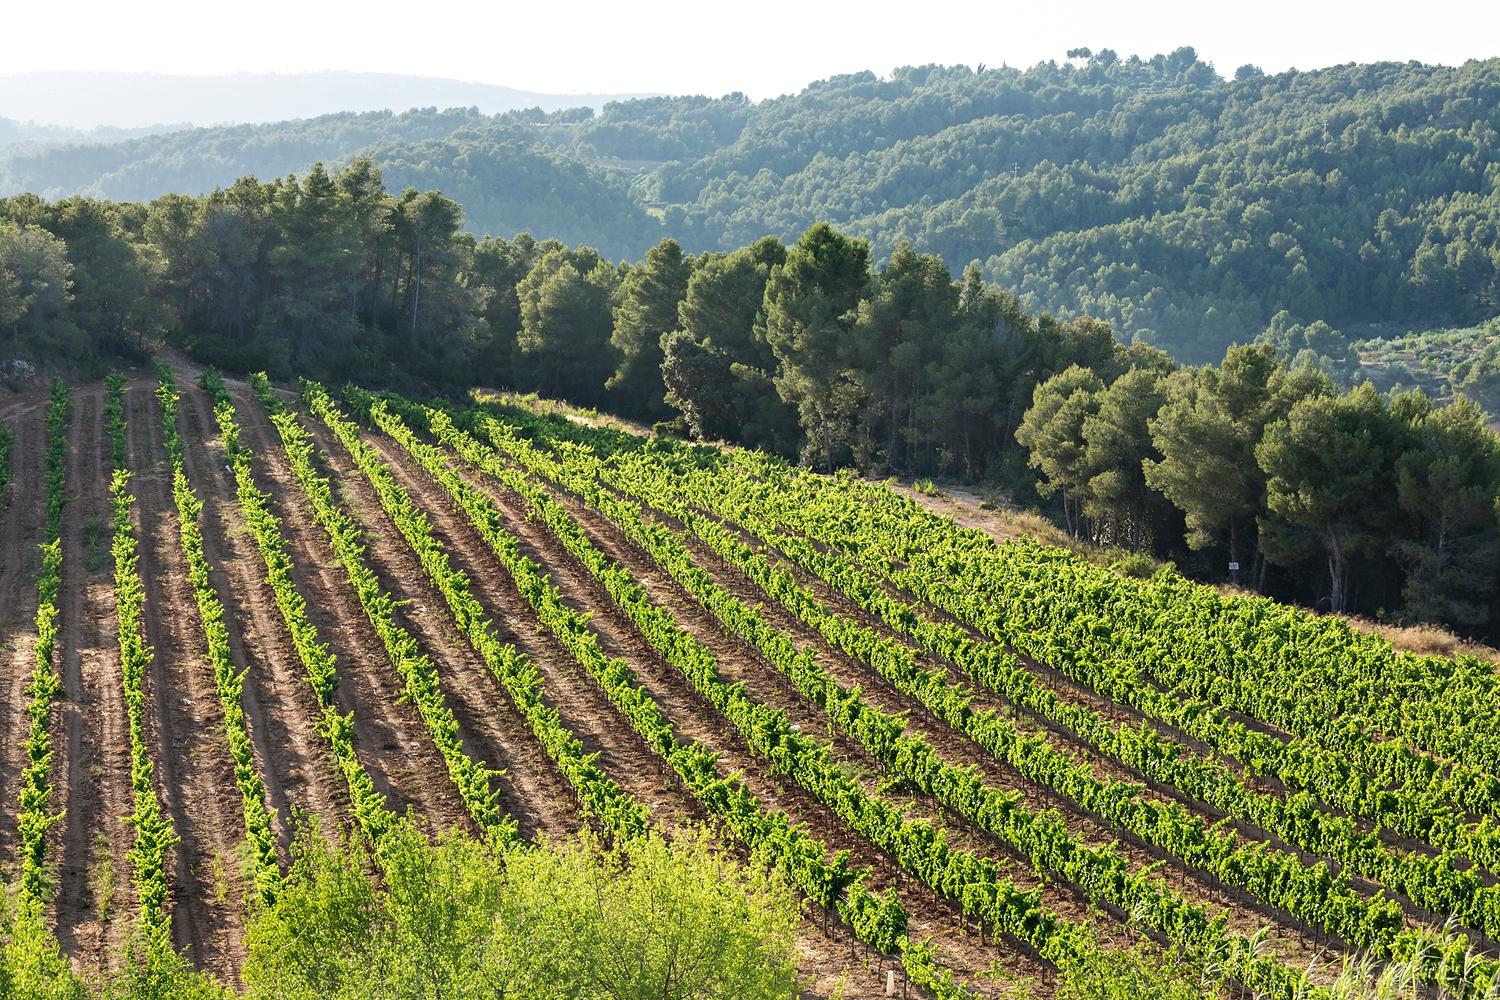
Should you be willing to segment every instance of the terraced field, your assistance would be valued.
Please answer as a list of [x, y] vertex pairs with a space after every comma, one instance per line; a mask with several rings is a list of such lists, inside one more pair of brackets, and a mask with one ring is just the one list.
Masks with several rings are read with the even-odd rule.
[[676, 445], [492, 401], [442, 408], [359, 390], [225, 381], [179, 367], [13, 401], [0, 410], [8, 434], [0, 578], [0, 726], [13, 735], [0, 750], [0, 846], [77, 966], [109, 968], [132, 921], [231, 982], [244, 959], [243, 905], [250, 888], [274, 898], [299, 812], [330, 828], [352, 823], [375, 842], [404, 810], [510, 848], [589, 827], [607, 837], [709, 822], [725, 844], [777, 866], [807, 901], [801, 945], [809, 996], [884, 996], [889, 971], [912, 996], [1000, 996], [1018, 978], [1046, 996], [1060, 971], [1090, 951], [1155, 940], [1208, 965], [1233, 988], [1285, 999], [1318, 995], [1350, 954], [1407, 962], [1422, 983], [1477, 997], [1496, 979], [1500, 922], [1500, 688], [1488, 665], [1411, 657], [1334, 621], [1164, 578], [1135, 582], [1033, 543], [997, 544], [866, 481], [814, 475], [757, 454]]

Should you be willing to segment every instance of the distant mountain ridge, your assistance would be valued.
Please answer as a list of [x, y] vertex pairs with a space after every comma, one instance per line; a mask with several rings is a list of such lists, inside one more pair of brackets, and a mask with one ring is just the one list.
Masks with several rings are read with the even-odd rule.
[[238, 73], [212, 76], [112, 72], [60, 71], [0, 75], [0, 117], [85, 131], [99, 126], [134, 129], [171, 121], [201, 125], [255, 123], [310, 118], [338, 111], [398, 111], [427, 107], [475, 107], [488, 114], [536, 107], [548, 112], [577, 107], [601, 108], [611, 101], [650, 96], [646, 94], [550, 94], [446, 78], [336, 71], [287, 74]]
[[159, 124], [130, 128], [103, 126], [88, 129], [42, 124], [31, 121], [20, 121], [0, 116], [0, 157], [12, 148], [21, 150], [60, 145], [103, 145], [143, 136], [178, 130], [189, 127], [183, 124]]

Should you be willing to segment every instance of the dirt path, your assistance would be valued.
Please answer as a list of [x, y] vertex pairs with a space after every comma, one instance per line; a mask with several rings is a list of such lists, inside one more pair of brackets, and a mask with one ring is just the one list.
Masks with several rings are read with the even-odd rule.
[[47, 401], [38, 399], [28, 407], [12, 409], [4, 422], [15, 438], [10, 457], [12, 478], [0, 496], [0, 733], [7, 734], [0, 742], [0, 858], [9, 863], [19, 844], [17, 817], [21, 774], [27, 762], [22, 741], [28, 728], [26, 689], [33, 671], [35, 651], [36, 576], [40, 569], [39, 548], [45, 529], [46, 474], [45, 469], [45, 417]]
[[244, 834], [233, 763], [224, 738], [224, 722], [181, 541], [159, 409], [153, 398], [154, 380], [137, 380], [128, 391], [126, 406], [127, 433], [140, 553], [140, 573], [146, 587], [145, 608], [146, 641], [154, 648], [154, 659], [144, 681], [150, 709], [147, 727], [161, 797], [180, 842], [172, 853], [172, 931], [175, 945], [196, 965], [234, 980], [243, 961], [242, 936], [245, 887], [236, 853]]
[[59, 886], [56, 902], [57, 934], [64, 953], [85, 970], [116, 968], [135, 905], [126, 855], [133, 832], [122, 820], [133, 811], [130, 777], [128, 726], [122, 688], [110, 546], [112, 513], [107, 492], [111, 463], [103, 419], [104, 387], [96, 383], [74, 389], [67, 492], [62, 524], [63, 554], [59, 651], [65, 695], [54, 736], [55, 805], [66, 807], [66, 817], [52, 828], [58, 843], [48, 850], [59, 865]]
[[255, 751], [256, 767], [265, 785], [283, 853], [293, 836], [292, 810], [302, 811], [333, 833], [347, 818], [347, 798], [341, 779], [329, 762], [326, 743], [315, 729], [318, 708], [267, 582], [262, 558], [237, 509], [233, 476], [227, 469], [208, 397], [179, 371], [179, 418], [189, 479], [203, 504], [203, 535], [205, 554], [212, 568], [211, 579], [225, 606], [231, 658], [244, 677], [242, 703]]
[[[523, 552], [546, 565], [570, 606], [594, 611], [592, 622], [607, 652], [625, 657], [636, 672], [636, 679], [651, 693], [679, 733], [723, 754], [722, 769], [740, 773], [768, 808], [782, 809], [834, 850], [849, 849], [855, 862], [872, 867], [875, 887], [896, 887], [910, 913], [913, 937], [934, 936], [944, 961], [973, 975], [999, 958], [1011, 973], [1041, 978], [1051, 975], [1048, 966], [1008, 943], [998, 951], [965, 929], [952, 908], [909, 877], [883, 853], [853, 833], [826, 809], [794, 784], [768, 772], [764, 761], [752, 755], [737, 734], [673, 667], [663, 661], [594, 580], [557, 544], [540, 524], [526, 520], [524, 512], [506, 501], [507, 527], [521, 539]], [[369, 438], [392, 463], [400, 482], [431, 517], [440, 538], [463, 555], [456, 561], [474, 576], [501, 572], [496, 559], [483, 548], [483, 541], [442, 490], [395, 446], [382, 438]], [[831, 969], [844, 968], [840, 959], [821, 950], [805, 970], [827, 984]]]
[[252, 450], [259, 487], [273, 496], [273, 507], [284, 523], [283, 528], [296, 569], [298, 586], [307, 602], [310, 619], [336, 654], [340, 681], [338, 699], [340, 712], [355, 712], [354, 740], [361, 762], [392, 808], [402, 813], [410, 806], [439, 830], [457, 826], [472, 831], [472, 826], [444, 763], [412, 704], [402, 699], [402, 685], [348, 581], [291, 470], [276, 431], [246, 387], [234, 382], [231, 389], [244, 443]]

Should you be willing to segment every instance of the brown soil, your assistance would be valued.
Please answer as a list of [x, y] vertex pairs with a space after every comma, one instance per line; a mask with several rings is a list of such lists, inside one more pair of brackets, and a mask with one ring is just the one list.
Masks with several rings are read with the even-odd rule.
[[[11, 481], [0, 495], [0, 732], [8, 735], [0, 744], [0, 803], [14, 804], [20, 788], [19, 779], [26, 762], [23, 744], [28, 725], [26, 688], [33, 673], [35, 651], [36, 575], [41, 566], [37, 547], [45, 530], [45, 399], [39, 398], [7, 411], [4, 422], [15, 438], [10, 457]], [[13, 859], [19, 840], [14, 809], [0, 809], [0, 858]]]
[[66, 496], [62, 526], [63, 561], [58, 649], [65, 694], [54, 733], [54, 806], [65, 808], [65, 818], [52, 828], [49, 854], [59, 865], [59, 886], [56, 901], [57, 934], [65, 954], [83, 969], [113, 969], [119, 965], [135, 905], [126, 853], [132, 841], [132, 830], [122, 820], [133, 812], [127, 717], [123, 699], [110, 547], [112, 514], [107, 488], [111, 464], [108, 439], [103, 422], [104, 387], [93, 383], [74, 390]]

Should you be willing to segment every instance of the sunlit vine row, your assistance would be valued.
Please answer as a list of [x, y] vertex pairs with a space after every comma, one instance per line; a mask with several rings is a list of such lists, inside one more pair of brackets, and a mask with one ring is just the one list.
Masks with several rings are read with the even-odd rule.
[[153, 664], [154, 652], [145, 642], [143, 615], [146, 588], [139, 572], [138, 542], [130, 514], [135, 500], [128, 487], [132, 475], [126, 466], [127, 446], [123, 410], [126, 379], [113, 373], [107, 383], [106, 422], [112, 445], [114, 470], [110, 486], [113, 515], [113, 559], [122, 688], [129, 730], [130, 770], [134, 809], [127, 821], [135, 830], [133, 842], [127, 854], [140, 911], [142, 932], [147, 950], [171, 950], [167, 905], [169, 888], [166, 871], [167, 854], [179, 840], [154, 786], [154, 766], [146, 740], [146, 680]]
[[20, 901], [22, 910], [33, 917], [40, 913], [50, 882], [46, 858], [46, 835], [49, 828], [63, 817], [61, 812], [50, 812], [52, 747], [51, 728], [54, 703], [65, 693], [55, 662], [56, 644], [60, 626], [58, 600], [61, 587], [62, 553], [60, 533], [67, 464], [70, 393], [60, 378], [52, 383], [46, 419], [47, 539], [40, 545], [41, 567], [36, 584], [38, 605], [35, 617], [36, 634], [33, 671], [26, 690], [28, 727], [25, 743], [26, 763], [22, 771], [18, 818], [20, 874]]

